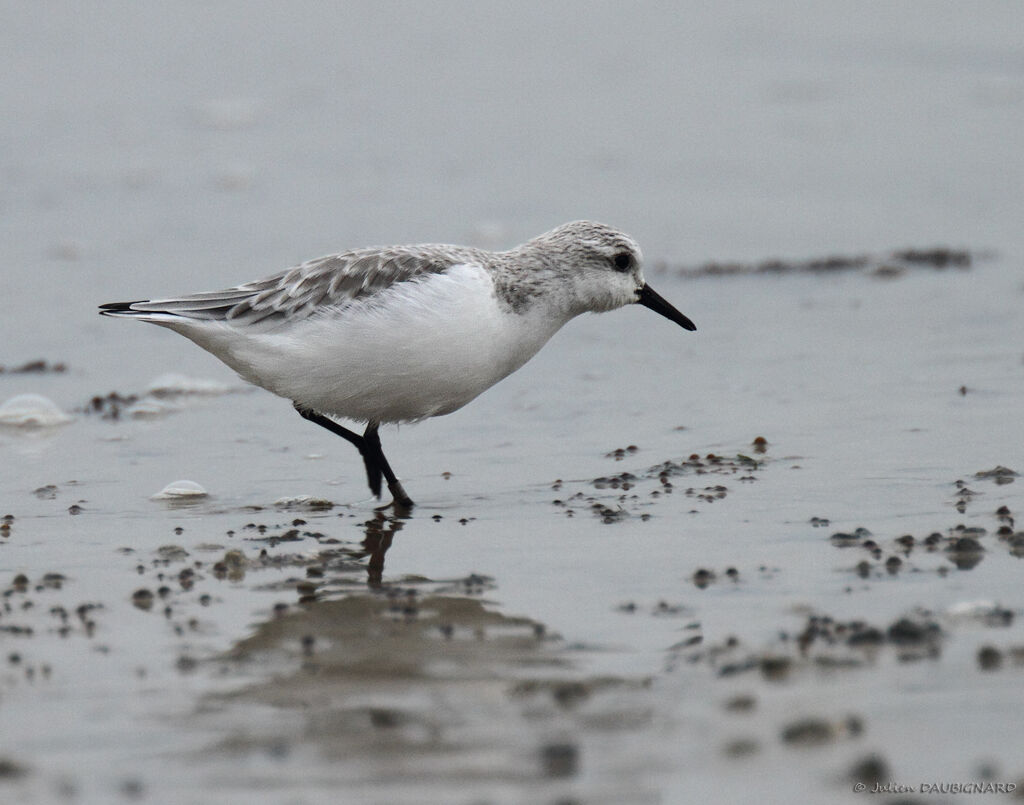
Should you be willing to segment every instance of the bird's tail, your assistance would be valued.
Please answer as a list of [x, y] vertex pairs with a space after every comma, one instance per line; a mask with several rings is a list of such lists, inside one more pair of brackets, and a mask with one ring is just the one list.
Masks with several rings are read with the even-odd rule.
[[120, 302], [106, 303], [99, 306], [100, 315], [123, 318], [133, 318], [156, 323], [165, 323], [174, 321], [180, 318], [171, 312], [152, 309], [138, 309], [142, 306], [153, 304], [148, 300], [138, 300], [131, 302]]
[[117, 302], [101, 304], [99, 308], [100, 315], [108, 315], [112, 316], [119, 315], [133, 315], [136, 311], [132, 311], [132, 306], [139, 303], [139, 301], [149, 301], [147, 300], [141, 300], [133, 302]]

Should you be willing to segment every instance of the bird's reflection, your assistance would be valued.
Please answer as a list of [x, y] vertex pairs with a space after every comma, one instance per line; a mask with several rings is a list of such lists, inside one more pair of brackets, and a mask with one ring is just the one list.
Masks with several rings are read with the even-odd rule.
[[355, 554], [357, 558], [368, 557], [367, 572], [367, 586], [372, 589], [379, 589], [382, 585], [382, 580], [386, 553], [391, 546], [395, 534], [404, 527], [404, 520], [409, 518], [398, 515], [387, 515], [382, 511], [376, 511], [374, 518], [364, 523], [365, 535], [362, 541], [362, 551]]

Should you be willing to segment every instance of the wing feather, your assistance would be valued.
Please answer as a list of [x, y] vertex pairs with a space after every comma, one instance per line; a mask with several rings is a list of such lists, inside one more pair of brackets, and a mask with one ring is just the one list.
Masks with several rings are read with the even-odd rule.
[[361, 249], [327, 256], [305, 262], [263, 279], [220, 291], [193, 294], [174, 299], [150, 300], [125, 304], [119, 311], [123, 314], [163, 313], [190, 319], [223, 321], [248, 326], [259, 324], [267, 326], [308, 317], [324, 309], [370, 300], [382, 291], [400, 283], [419, 280], [434, 274], [443, 273], [456, 263], [486, 263], [485, 252], [464, 247], [426, 245], [422, 246]]

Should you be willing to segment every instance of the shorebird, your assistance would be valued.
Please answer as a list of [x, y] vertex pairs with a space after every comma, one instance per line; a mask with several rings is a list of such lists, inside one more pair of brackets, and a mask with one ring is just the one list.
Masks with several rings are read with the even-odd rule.
[[[379, 499], [384, 478], [397, 507], [414, 505], [384, 456], [378, 432], [381, 424], [417, 421], [454, 412], [526, 363], [567, 321], [584, 312], [606, 312], [635, 302], [692, 331], [696, 326], [644, 281], [641, 250], [630, 236], [598, 222], [578, 221], [564, 224], [509, 251], [493, 252], [466, 246], [432, 244], [355, 249], [315, 259], [262, 279], [224, 290], [166, 299], [101, 304], [101, 315], [139, 319], [175, 330], [210, 352], [248, 381], [291, 401], [300, 415], [352, 443], [362, 455], [370, 491]], [[366, 424], [361, 434], [339, 424], [333, 416]]]

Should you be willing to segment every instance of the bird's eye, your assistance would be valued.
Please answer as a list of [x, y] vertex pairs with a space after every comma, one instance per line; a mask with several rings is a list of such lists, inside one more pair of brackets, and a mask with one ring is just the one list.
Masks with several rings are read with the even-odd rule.
[[613, 265], [616, 271], [625, 272], [631, 269], [633, 260], [632, 255], [628, 252], [620, 252], [612, 258]]

